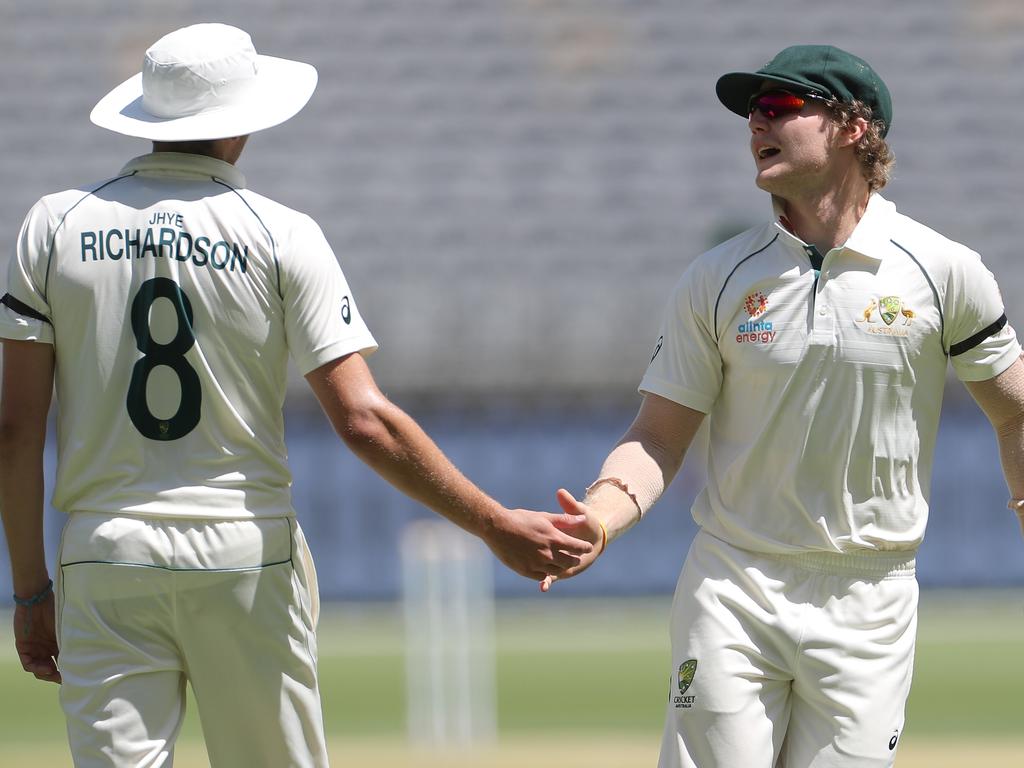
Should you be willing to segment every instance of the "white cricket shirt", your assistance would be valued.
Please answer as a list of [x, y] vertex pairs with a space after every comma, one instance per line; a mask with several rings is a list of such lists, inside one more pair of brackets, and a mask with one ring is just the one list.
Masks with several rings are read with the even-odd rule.
[[819, 272], [812, 267], [810, 247], [777, 222], [756, 227], [703, 254], [686, 270], [668, 306], [655, 354], [639, 388], [709, 414], [708, 482], [692, 506], [696, 522], [713, 535], [744, 549], [773, 553], [914, 550], [922, 540], [927, 519], [929, 488], [947, 361], [962, 381], [984, 381], [1004, 371], [1022, 352], [1006, 319], [996, 281], [975, 253], [897, 212], [895, 206], [876, 193], [847, 243], [826, 253]]
[[74, 189], [43, 197], [30, 211], [21, 230], [0, 314], [0, 337], [54, 344], [56, 357], [58, 464], [52, 505], [61, 510], [168, 517], [247, 518], [293, 514], [282, 416], [289, 352], [302, 375], [345, 354], [376, 349], [333, 251], [313, 219], [245, 189], [245, 178], [234, 166], [203, 156], [159, 152], [134, 159], [116, 178], [90, 188]]

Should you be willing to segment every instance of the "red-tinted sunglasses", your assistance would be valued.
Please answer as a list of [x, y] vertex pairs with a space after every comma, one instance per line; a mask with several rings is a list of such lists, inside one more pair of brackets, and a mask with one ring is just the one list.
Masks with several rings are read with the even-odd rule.
[[748, 117], [757, 109], [768, 119], [799, 113], [810, 99], [822, 102], [828, 102], [826, 98], [810, 93], [798, 95], [782, 90], [773, 90], [753, 95], [748, 103]]

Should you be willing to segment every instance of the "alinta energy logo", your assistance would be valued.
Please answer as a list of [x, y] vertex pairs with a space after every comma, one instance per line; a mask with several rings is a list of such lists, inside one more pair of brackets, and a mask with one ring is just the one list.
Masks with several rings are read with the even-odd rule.
[[740, 344], [744, 343], [767, 344], [773, 342], [777, 332], [773, 328], [772, 322], [760, 319], [768, 309], [768, 299], [762, 292], [756, 291], [745, 298], [744, 307], [749, 319], [737, 326], [736, 342]]
[[[899, 296], [893, 295], [878, 297], [872, 297], [861, 313], [855, 320], [865, 332], [875, 335], [902, 337], [909, 337], [909, 328], [916, 316], [914, 310], [907, 306]], [[877, 324], [880, 318], [883, 324]]]
[[691, 659], [681, 663], [678, 669], [677, 682], [679, 694], [673, 696], [672, 701], [675, 708], [692, 708], [696, 695], [686, 695], [694, 679], [698, 663], [696, 659]]

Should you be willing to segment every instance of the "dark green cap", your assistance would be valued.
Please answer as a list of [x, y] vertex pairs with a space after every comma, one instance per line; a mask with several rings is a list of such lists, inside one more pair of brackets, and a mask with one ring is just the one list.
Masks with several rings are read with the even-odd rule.
[[887, 133], [892, 121], [892, 102], [888, 89], [877, 73], [862, 59], [841, 49], [828, 45], [798, 45], [785, 48], [769, 62], [755, 72], [734, 72], [723, 75], [716, 83], [716, 92], [721, 102], [731, 111], [745, 117], [750, 97], [759, 92], [765, 80], [776, 82], [795, 93], [812, 93], [850, 103], [856, 99], [871, 107], [873, 118], [883, 120], [885, 127], [883, 134]]

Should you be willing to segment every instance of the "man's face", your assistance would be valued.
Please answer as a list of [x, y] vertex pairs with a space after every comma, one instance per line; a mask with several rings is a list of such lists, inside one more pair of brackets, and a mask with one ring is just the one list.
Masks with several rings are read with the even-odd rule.
[[[802, 108], [795, 112], [765, 115], [772, 110], [754, 109], [748, 118], [751, 133], [750, 146], [756, 168], [756, 183], [759, 188], [784, 199], [819, 193], [839, 177], [839, 169], [835, 168], [836, 128], [825, 105], [819, 101], [807, 99]], [[758, 94], [779, 92], [780, 85], [765, 81]]]

